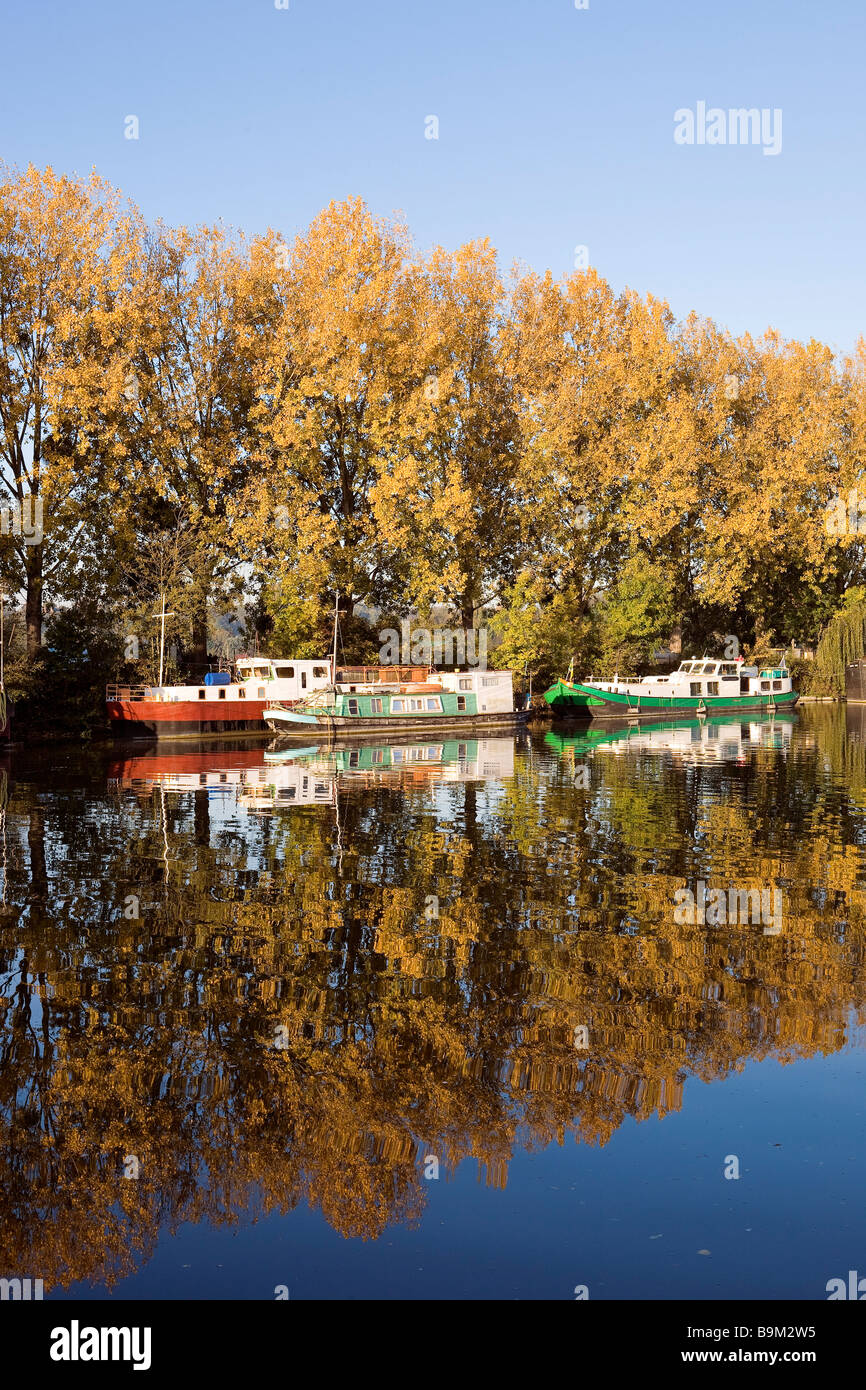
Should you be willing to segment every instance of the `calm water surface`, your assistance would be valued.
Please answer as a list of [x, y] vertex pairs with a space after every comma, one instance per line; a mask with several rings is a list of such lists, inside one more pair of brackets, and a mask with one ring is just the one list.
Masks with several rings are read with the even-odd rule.
[[[309, 1298], [573, 1298], [579, 1285], [593, 1298], [826, 1298], [826, 1281], [866, 1267], [866, 1051], [866, 725], [856, 709], [806, 707], [797, 718], [619, 731], [597, 729], [453, 742], [296, 749], [256, 743], [13, 750], [3, 762], [0, 880], [0, 1276], [41, 1278], [51, 1298], [161, 1298]], [[677, 891], [705, 884], [734, 904], [721, 922], [684, 922]], [[781, 917], [729, 892], [780, 892]]]

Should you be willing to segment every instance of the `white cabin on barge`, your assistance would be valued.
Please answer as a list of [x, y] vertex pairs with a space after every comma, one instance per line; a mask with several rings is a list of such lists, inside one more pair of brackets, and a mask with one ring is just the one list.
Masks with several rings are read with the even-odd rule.
[[638, 697], [718, 699], [724, 697], [765, 697], [789, 694], [792, 690], [792, 680], [784, 662], [777, 668], [760, 668], [743, 664], [742, 659], [727, 661], [703, 658], [683, 661], [677, 670], [668, 675], [650, 675], [637, 680], [609, 680], [590, 678], [580, 684], [604, 692]]

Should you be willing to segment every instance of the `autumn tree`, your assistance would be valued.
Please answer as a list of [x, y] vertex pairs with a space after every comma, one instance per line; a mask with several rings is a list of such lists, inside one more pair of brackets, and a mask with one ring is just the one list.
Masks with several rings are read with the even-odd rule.
[[30, 660], [41, 650], [45, 594], [69, 595], [89, 555], [96, 572], [107, 517], [102, 465], [106, 440], [106, 420], [120, 383], [112, 367], [129, 318], [129, 291], [140, 230], [137, 215], [123, 205], [119, 194], [94, 174], [84, 181], [29, 167], [22, 173], [6, 169], [0, 182], [0, 483], [3, 497], [4, 571], [12, 590], [25, 589], [27, 649]]
[[[135, 548], [150, 552], [160, 532], [169, 548], [178, 527], [183, 532], [186, 558], [189, 660], [199, 667], [207, 662], [209, 604], [218, 598], [227, 603], [238, 586], [241, 555], [236, 532], [251, 468], [250, 413], [254, 399], [254, 363], [249, 354], [249, 283], [247, 254], [242, 244], [221, 227], [171, 228], [158, 226], [147, 239], [144, 270], [136, 289], [133, 321], [124, 346], [121, 405], [118, 411], [112, 486], [132, 580], [129, 585], [134, 600], [141, 592], [140, 574], [135, 578]], [[158, 591], [144, 597], [156, 602]]]
[[695, 432], [696, 521], [692, 552], [692, 612], [686, 623], [696, 635], [724, 622], [742, 641], [770, 631], [783, 641], [819, 630], [862, 563], [862, 540], [853, 567], [848, 566], [845, 546], [858, 539], [851, 536], [838, 548], [826, 530], [827, 504], [833, 492], [854, 476], [852, 452], [856, 442], [850, 419], [852, 382], [828, 348], [818, 343], [787, 342], [772, 332], [757, 340], [748, 335], [734, 339], [711, 324], [691, 320], [683, 327], [682, 342], [689, 361], [690, 396]]
[[[687, 380], [682, 370], [672, 316], [664, 303], [626, 291], [617, 296], [594, 270], [555, 280], [527, 273], [515, 287], [510, 325], [520, 390], [522, 446], [513, 489], [525, 560], [532, 571], [535, 597], [542, 610], [552, 604], [573, 614], [573, 654], [587, 658], [597, 645], [591, 634], [593, 609], [616, 584], [623, 565], [655, 565], [674, 599], [684, 590], [688, 564], [688, 540], [699, 506], [693, 464], [694, 448]], [[516, 594], [507, 593], [506, 607], [512, 607]]]
[[465, 627], [475, 627], [483, 611], [515, 577], [519, 550], [519, 528], [515, 509], [514, 480], [519, 465], [521, 424], [513, 357], [513, 338], [506, 328], [507, 307], [493, 249], [488, 241], [467, 244], [451, 254], [437, 247], [413, 272], [419, 309], [414, 339], [412, 369], [402, 401], [399, 445], [381, 464], [372, 499], [379, 529], [406, 560], [405, 597], [421, 610], [439, 602], [448, 605]]
[[304, 641], [321, 625], [338, 591], [344, 614], [362, 599], [388, 604], [397, 592], [400, 557], [392, 540], [375, 522], [370, 493], [382, 467], [399, 449], [399, 404], [411, 368], [417, 311], [414, 282], [408, 271], [410, 244], [404, 227], [375, 218], [359, 198], [329, 205], [290, 247], [273, 233], [253, 245], [251, 274], [258, 288], [257, 406], [253, 414], [258, 437], [257, 474], [251, 487], [246, 539], [264, 586], [266, 604], [286, 631]]

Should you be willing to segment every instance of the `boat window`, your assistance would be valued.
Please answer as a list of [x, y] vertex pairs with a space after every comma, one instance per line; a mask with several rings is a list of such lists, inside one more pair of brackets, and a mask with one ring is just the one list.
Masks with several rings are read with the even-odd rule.
[[371, 699], [371, 713], [376, 714], [381, 714], [383, 710], [383, 703], [382, 698], [376, 697]]
[[251, 675], [252, 678], [263, 679], [269, 679], [269, 669], [268, 665], [257, 665], [252, 668]]
[[313, 667], [313, 679], [327, 679], [329, 675], [329, 671], [327, 667], [319, 666]]
[[423, 700], [416, 698], [412, 698], [410, 701], [410, 709], [413, 711], [423, 710]]
[[681, 673], [686, 674], [690, 673], [692, 670], [692, 662], [686, 662], [681, 664], [680, 671]]
[[709, 681], [707, 684], [707, 694], [711, 696], [718, 696], [719, 692], [719, 681]]
[[457, 708], [458, 712], [466, 712], [466, 695], [458, 695], [457, 700]]
[[359, 700], [350, 698], [348, 701], [348, 711], [350, 715], [358, 716], [359, 712]]
[[704, 674], [716, 674], [718, 670], [718, 663], [706, 663], [704, 667]]
[[426, 702], [428, 711], [438, 711], [441, 707], [440, 701], [438, 697], [428, 697]]
[[393, 698], [391, 702], [391, 712], [405, 712], [405, 701], [401, 698]]
[[245, 689], [239, 688], [237, 692], [237, 698], [242, 699], [246, 698], [246, 693]]
[[259, 685], [258, 690], [258, 699], [266, 699], [266, 692], [265, 687]]
[[773, 680], [773, 690], [781, 690], [782, 686], [782, 682], [780, 678], [779, 680]]
[[471, 690], [472, 686], [471, 678], [461, 678], [458, 682], [458, 689], [463, 690]]
[[720, 674], [724, 677], [736, 676], [737, 672], [736, 663], [722, 663], [720, 666]]
[[701, 693], [701, 681], [694, 681], [690, 683], [690, 696], [699, 696]]
[[203, 688], [199, 688], [198, 693], [198, 697], [201, 701], [206, 698], [206, 693]]
[[304, 689], [307, 687], [307, 679], [306, 672], [301, 671], [301, 688]]
[[770, 680], [761, 680], [761, 691], [770, 691]]
[[283, 665], [281, 664], [274, 667], [277, 678], [284, 679], [294, 679], [295, 673], [295, 668], [291, 665]]
[[225, 688], [220, 688], [218, 691], [218, 698], [224, 700], [226, 697], [226, 692]]

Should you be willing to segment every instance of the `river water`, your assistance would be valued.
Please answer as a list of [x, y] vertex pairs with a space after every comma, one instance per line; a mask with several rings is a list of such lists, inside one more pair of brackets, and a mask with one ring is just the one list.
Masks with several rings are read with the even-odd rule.
[[578, 728], [476, 740], [287, 749], [271, 742], [12, 749], [2, 765], [0, 964], [0, 1276], [42, 1278], [47, 1298], [826, 1298], [827, 1281], [866, 1269], [866, 1052], [866, 726], [860, 710], [820, 706], [788, 718], [633, 729]]

